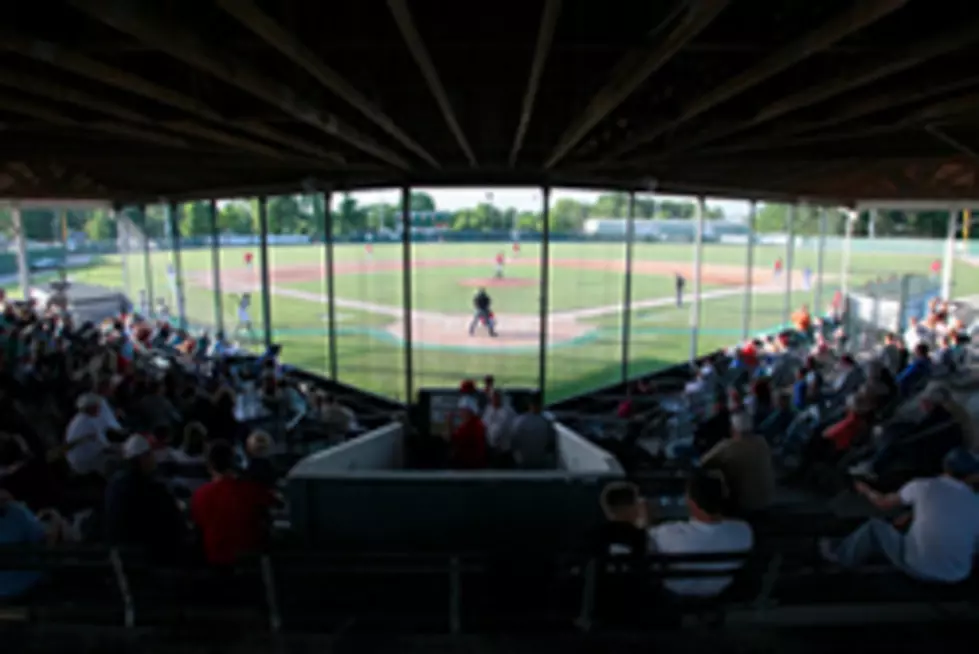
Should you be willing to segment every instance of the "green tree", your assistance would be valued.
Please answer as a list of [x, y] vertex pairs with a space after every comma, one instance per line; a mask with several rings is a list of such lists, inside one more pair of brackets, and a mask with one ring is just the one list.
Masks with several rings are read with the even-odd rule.
[[210, 234], [211, 228], [210, 211], [209, 202], [203, 201], [200, 201], [191, 203], [183, 208], [182, 216], [180, 222], [180, 234], [182, 238], [202, 237]]
[[590, 206], [569, 198], [560, 198], [551, 208], [549, 216], [549, 230], [555, 233], [580, 232], [589, 214]]
[[108, 211], [99, 209], [91, 212], [91, 217], [85, 226], [85, 231], [88, 238], [94, 241], [103, 241], [116, 239], [117, 233], [115, 221], [111, 218]]
[[413, 191], [410, 197], [410, 211], [436, 211], [436, 205], [431, 195], [423, 192]]
[[305, 234], [311, 232], [310, 217], [304, 214], [297, 196], [287, 195], [270, 197], [267, 202], [267, 209], [268, 231], [272, 234]]
[[363, 208], [359, 206], [357, 200], [347, 193], [342, 198], [340, 203], [334, 215], [334, 229], [337, 234], [345, 235], [359, 233], [365, 231], [367, 227], [367, 215]]
[[250, 234], [252, 231], [252, 218], [248, 204], [241, 201], [230, 201], [220, 206], [218, 217], [218, 225], [219, 233], [242, 234]]

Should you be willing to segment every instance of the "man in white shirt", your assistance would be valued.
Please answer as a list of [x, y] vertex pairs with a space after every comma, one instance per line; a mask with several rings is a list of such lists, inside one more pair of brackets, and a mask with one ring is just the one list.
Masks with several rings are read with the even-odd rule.
[[489, 395], [489, 403], [483, 412], [482, 418], [486, 431], [487, 444], [497, 453], [509, 452], [511, 444], [511, 429], [516, 415], [512, 408], [504, 404], [502, 394], [494, 388]]
[[[754, 546], [751, 525], [743, 521], [724, 517], [724, 507], [727, 502], [727, 488], [722, 476], [716, 471], [697, 470], [691, 475], [687, 482], [686, 501], [690, 516], [687, 521], [668, 522], [648, 528], [648, 547], [650, 552], [675, 555], [692, 554], [749, 552]], [[670, 592], [684, 596], [708, 597], [719, 594], [732, 583], [734, 577], [728, 576], [712, 577], [674, 578], [664, 579], [663, 586]], [[694, 570], [735, 570], [741, 566], [740, 562], [713, 562], [677, 564], [675, 568]]]
[[820, 541], [820, 550], [825, 559], [847, 567], [856, 567], [877, 556], [883, 556], [903, 572], [919, 580], [952, 584], [963, 581], [971, 575], [973, 558], [979, 550], [979, 496], [971, 486], [979, 480], [979, 459], [963, 447], [948, 452], [944, 460], [944, 474], [939, 477], [916, 479], [906, 484], [896, 493], [882, 494], [862, 483], [856, 485], [857, 490], [882, 510], [890, 510], [903, 506], [912, 508], [910, 529], [904, 535], [890, 523], [878, 518], [869, 520], [835, 547], [827, 538]]
[[76, 404], [78, 411], [69, 424], [66, 431], [66, 459], [73, 472], [80, 475], [93, 474], [105, 475], [110, 462], [117, 458], [117, 448], [110, 443], [106, 433], [114, 429], [113, 424], [117, 427], [118, 423], [112, 423], [103, 410], [103, 398], [93, 393], [86, 393], [79, 398]]

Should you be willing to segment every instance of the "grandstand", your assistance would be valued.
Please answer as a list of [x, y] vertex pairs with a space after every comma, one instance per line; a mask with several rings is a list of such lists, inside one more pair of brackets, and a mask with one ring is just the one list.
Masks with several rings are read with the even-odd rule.
[[[979, 197], [974, 152], [957, 140], [974, 132], [975, 80], [959, 79], [979, 40], [971, 4], [883, 0], [789, 3], [770, 13], [725, 0], [609, 6], [573, 0], [502, 4], [475, 20], [465, 3], [218, 0], [212, 4], [76, 0], [19, 4], [1, 31], [0, 161], [0, 275], [0, 641], [11, 651], [102, 651], [525, 650], [693, 648], [816, 650], [858, 641], [891, 651], [948, 645], [978, 623], [979, 354], [969, 328], [979, 305], [979, 278], [966, 226]], [[879, 208], [907, 212], [898, 229], [874, 228]]]

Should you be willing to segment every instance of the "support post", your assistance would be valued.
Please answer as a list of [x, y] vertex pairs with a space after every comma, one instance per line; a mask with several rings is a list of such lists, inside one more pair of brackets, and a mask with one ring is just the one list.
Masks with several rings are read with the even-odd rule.
[[179, 205], [174, 202], [168, 202], [168, 222], [170, 234], [170, 243], [173, 268], [173, 284], [176, 296], [178, 323], [180, 329], [187, 329], [183, 282], [182, 265], [180, 244], [179, 221]]
[[868, 212], [868, 239], [874, 239], [876, 235], [876, 226], [879, 210], [880, 209], [869, 209]]
[[950, 300], [952, 295], [955, 241], [955, 237], [958, 224], [958, 209], [950, 209], [949, 215], [942, 269], [942, 273], [941, 292], [943, 300]]
[[334, 382], [338, 380], [338, 371], [336, 325], [335, 300], [335, 285], [334, 276], [335, 270], [334, 255], [333, 219], [331, 210], [332, 194], [329, 190], [322, 194], [324, 217], [323, 223], [325, 232], [325, 250], [327, 293], [328, 346], [330, 379]]
[[211, 243], [212, 286], [215, 320], [215, 327], [218, 332], [224, 332], [223, 300], [221, 278], [220, 253], [220, 244], [218, 224], [218, 213], [216, 200], [212, 199], [209, 203], [209, 224]]
[[129, 257], [130, 233], [128, 217], [114, 206], [109, 210], [111, 220], [115, 222], [117, 231], [117, 247], [119, 251], [120, 259], [122, 288], [127, 302], [132, 302], [132, 296], [130, 283], [129, 266]]
[[798, 210], [798, 204], [790, 205], [787, 217], [787, 236], [784, 271], [785, 281], [783, 304], [783, 313], [781, 323], [783, 327], [789, 323], [792, 311], [792, 288], [795, 230], [796, 217]]
[[749, 210], [747, 218], [748, 226], [748, 241], [747, 248], [744, 290], [742, 312], [742, 340], [745, 341], [749, 338], [751, 322], [754, 268], [755, 226], [757, 211], [757, 201], [752, 199], [749, 204]]
[[621, 341], [621, 380], [623, 384], [627, 383], [629, 378], [629, 346], [631, 327], [632, 275], [635, 228], [635, 192], [630, 192], [629, 197], [625, 249], [624, 300]]
[[846, 210], [844, 242], [843, 243], [843, 250], [841, 258], [841, 283], [840, 281], [841, 294], [845, 302], [848, 292], [850, 261], [852, 246], [853, 229], [856, 218], [856, 210]]
[[695, 204], [695, 218], [696, 222], [693, 265], [694, 269], [694, 280], [693, 301], [691, 305], [691, 332], [689, 356], [691, 362], [696, 360], [698, 349], [700, 321], [701, 317], [702, 273], [702, 258], [704, 222], [706, 211], [704, 196], [699, 196]]
[[548, 334], [549, 286], [549, 219], [551, 187], [545, 186], [542, 190], [542, 224], [540, 294], [539, 319], [540, 329], [538, 372], [538, 386], [542, 398], [546, 398], [546, 373]]
[[261, 284], [261, 293], [264, 328], [264, 342], [266, 349], [269, 349], [273, 341], [272, 337], [273, 333], [270, 297], [270, 282], [268, 252], [267, 248], [268, 232], [267, 197], [263, 195], [258, 198], [259, 222], [260, 239], [259, 248]]
[[411, 187], [406, 185], [402, 187], [401, 209], [402, 229], [402, 252], [403, 264], [402, 268], [404, 324], [404, 358], [406, 405], [414, 403], [413, 390], [413, 334], [412, 325], [413, 321], [412, 308], [411, 243]]
[[61, 251], [61, 267], [63, 272], [67, 273], [68, 265], [68, 240], [67, 217], [67, 209], [60, 209], [55, 216], [57, 234], [56, 234]]
[[14, 204], [11, 210], [12, 218], [12, 224], [14, 235], [17, 256], [18, 272], [18, 280], [24, 300], [30, 300], [30, 273], [26, 237], [24, 232], [20, 205]]
[[814, 315], [823, 315], [824, 308], [823, 303], [823, 283], [825, 260], [825, 251], [828, 223], [828, 213], [826, 207], [819, 207], [819, 233], [817, 249], [817, 262], [816, 277], [813, 289], [813, 309]]
[[141, 239], [144, 259], [145, 299], [147, 317], [155, 317], [155, 303], [153, 277], [153, 268], [151, 256], [152, 255], [149, 237], [147, 233], [146, 209], [145, 205], [140, 204], [137, 209], [141, 227]]

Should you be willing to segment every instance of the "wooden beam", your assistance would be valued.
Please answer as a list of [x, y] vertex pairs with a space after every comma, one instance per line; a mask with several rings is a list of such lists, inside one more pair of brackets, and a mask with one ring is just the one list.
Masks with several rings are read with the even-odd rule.
[[419, 32], [405, 0], [388, 0], [388, 6], [409, 50], [438, 105], [445, 121], [471, 166], [477, 166], [477, 160], [459, 123], [434, 64]]
[[973, 148], [961, 142], [949, 135], [937, 125], [930, 124], [925, 126], [925, 131], [940, 141], [951, 147], [958, 152], [966, 155], [975, 161], [979, 161], [979, 152]]
[[[233, 126], [262, 138], [285, 145], [306, 154], [332, 160], [343, 160], [340, 155], [306, 143], [297, 147], [299, 140], [266, 126], [253, 122], [238, 124], [229, 120], [198, 100], [154, 83], [131, 73], [106, 65], [66, 48], [47, 42], [32, 39], [0, 29], [0, 48], [34, 59], [77, 75], [154, 101], [187, 112], [211, 122]], [[61, 95], [63, 101], [73, 96], [76, 100], [82, 97], [76, 93], [71, 96]], [[89, 109], [95, 109], [96, 105], [87, 101]], [[258, 146], [262, 143], [252, 142]]]
[[677, 117], [663, 122], [641, 132], [609, 153], [602, 161], [609, 161], [652, 141], [663, 134], [782, 72], [813, 54], [824, 50], [844, 37], [874, 22], [906, 4], [909, 0], [860, 0], [822, 26], [794, 40], [739, 75], [735, 76], [683, 106]]
[[325, 64], [293, 35], [265, 13], [251, 0], [216, 0], [218, 5], [253, 32], [316, 79], [328, 89], [357, 109], [362, 114], [389, 134], [405, 147], [434, 167], [439, 167], [438, 161], [416, 142], [376, 105], [337, 72]]
[[316, 128], [334, 138], [342, 141], [395, 167], [407, 169], [409, 165], [396, 153], [379, 145], [344, 123], [335, 115], [322, 112], [314, 105], [302, 99], [303, 94], [216, 48], [208, 46], [199, 36], [148, 7], [145, 3], [109, 0], [71, 0], [70, 4], [106, 24], [154, 46], [159, 50], [193, 67], [204, 71], [257, 97], [299, 120]]
[[509, 164], [512, 168], [515, 165], [533, 114], [534, 106], [540, 82], [553, 39], [563, 0], [546, 0], [543, 11], [534, 51], [528, 83], [524, 96], [517, 130], [509, 157]]
[[654, 73], [675, 55], [682, 47], [706, 28], [727, 5], [730, 0], [700, 0], [693, 4], [683, 20], [664, 38], [656, 42], [652, 47], [630, 52], [615, 68], [611, 77], [604, 87], [594, 95], [583, 112], [567, 128], [545, 164], [547, 168], [552, 168], [572, 150], [589, 132], [613, 111]]
[[950, 34], [943, 33], [900, 52], [899, 56], [890, 55], [855, 69], [848, 70], [823, 84], [814, 85], [769, 104], [748, 120], [720, 125], [698, 131], [694, 137], [677, 143], [669, 143], [668, 152], [674, 154], [755, 127], [802, 108], [808, 107], [846, 92], [859, 88], [909, 69], [953, 51], [958, 50], [979, 40], [979, 22], [974, 22]]

